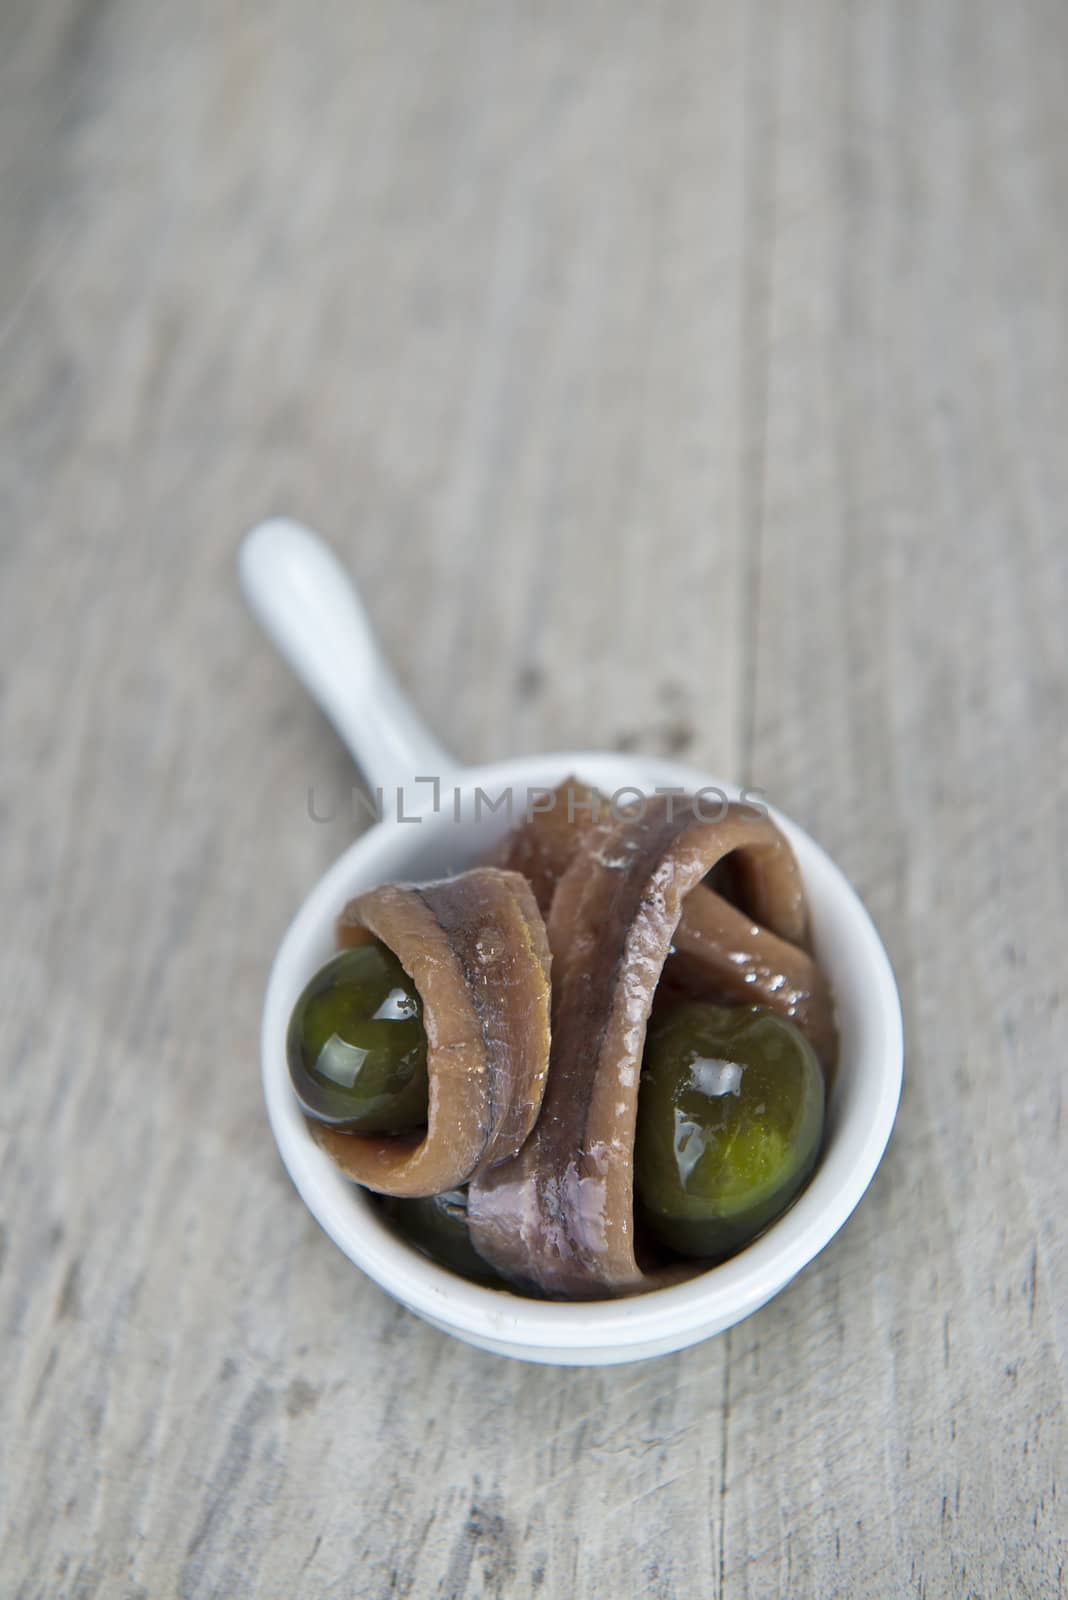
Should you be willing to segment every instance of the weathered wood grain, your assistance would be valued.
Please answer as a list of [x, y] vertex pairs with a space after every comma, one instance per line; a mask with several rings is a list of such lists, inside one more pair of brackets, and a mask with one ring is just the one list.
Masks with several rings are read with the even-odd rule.
[[[0, 891], [4, 912], [0, 1301], [0, 1590], [22, 1597], [215, 1595], [808, 1597], [1047, 1600], [1065, 1590], [1066, 1189], [1062, 1105], [1067, 822], [1064, 617], [1068, 600], [1068, 15], [1044, 0], [608, 6], [230, 5], [14, 0], [0, 18]], [[759, 783], [830, 847], [872, 905], [903, 980], [910, 1068], [899, 1128], [873, 1191], [839, 1238], [777, 1302], [726, 1336], [672, 1359], [599, 1373], [528, 1368], [471, 1351], [416, 1323], [352, 1271], [305, 1214], [278, 1165], [258, 1099], [255, 1031], [267, 963], [295, 904], [352, 832], [348, 816], [313, 824], [305, 800], [350, 784], [348, 760], [240, 610], [232, 568], [240, 530], [269, 510], [291, 510], [329, 533], [357, 575], [402, 677], [444, 739], [466, 757], [590, 743], [667, 750]]]

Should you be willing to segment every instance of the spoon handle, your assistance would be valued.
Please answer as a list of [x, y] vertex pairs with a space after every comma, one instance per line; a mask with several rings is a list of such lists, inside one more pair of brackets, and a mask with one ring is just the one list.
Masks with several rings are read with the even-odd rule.
[[244, 537], [239, 554], [239, 575], [247, 603], [268, 635], [335, 728], [372, 785], [385, 788], [410, 784], [415, 776], [441, 776], [456, 770], [458, 764], [428, 731], [396, 681], [375, 640], [365, 609], [348, 574], [322, 539], [293, 520], [275, 517], [257, 525]]

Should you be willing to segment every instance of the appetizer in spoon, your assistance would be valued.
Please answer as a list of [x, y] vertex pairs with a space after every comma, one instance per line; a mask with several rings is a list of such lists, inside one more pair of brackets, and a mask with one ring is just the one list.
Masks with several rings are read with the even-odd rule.
[[818, 1159], [827, 1079], [838, 1047], [830, 991], [808, 948], [808, 913], [796, 861], [785, 837], [767, 816], [735, 802], [708, 820], [692, 796], [660, 795], [623, 814], [595, 792], [570, 779], [544, 809], [514, 829], [494, 862], [434, 883], [383, 885], [346, 906], [336, 926], [341, 953], [314, 976], [295, 1008], [287, 1041], [292, 1083], [320, 1144], [349, 1178], [386, 1197], [392, 1223], [453, 1270], [553, 1298], [589, 1299], [637, 1293], [675, 1282], [746, 1246], [798, 1196]]

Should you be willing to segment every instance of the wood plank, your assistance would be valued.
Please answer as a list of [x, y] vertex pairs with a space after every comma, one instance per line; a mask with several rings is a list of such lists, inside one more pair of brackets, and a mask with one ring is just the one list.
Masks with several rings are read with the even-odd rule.
[[[0, 432], [1, 896], [10, 928], [0, 980], [5, 1095], [0, 1120], [0, 1524], [0, 1587], [21, 1597], [289, 1594], [488, 1596], [1052, 1596], [1065, 1591], [1065, 1329], [1064, 1010], [1068, 333], [1066, 14], [1046, 0], [791, 6], [420, 7], [187, 7], [16, 0], [0, 18]], [[904, 983], [910, 1067], [899, 1129], [874, 1189], [839, 1239], [781, 1298], [728, 1336], [672, 1359], [604, 1372], [559, 1372], [497, 1361], [425, 1329], [350, 1270], [305, 1214], [275, 1159], [258, 1099], [255, 1039], [267, 963], [295, 905], [353, 831], [349, 814], [315, 825], [306, 805], [351, 783], [349, 761], [240, 609], [232, 562], [240, 529], [271, 509], [293, 511], [329, 532], [358, 576], [401, 675], [436, 728], [466, 758], [584, 743], [669, 751], [757, 782], [828, 845], [871, 904]]]
[[1063, 360], [1068, 292], [1063, 250], [1064, 102], [1050, 59], [1064, 61], [1065, 18], [1042, 8], [839, 6], [783, 10], [776, 54], [772, 273], [768, 299], [769, 396], [760, 524], [760, 627], [752, 764], [756, 777], [817, 833], [864, 891], [903, 978], [908, 1040], [907, 1086], [892, 1150], [864, 1206], [820, 1261], [775, 1306], [730, 1334], [726, 1590], [741, 1595], [1051, 1595], [1063, 1592], [1066, 1524], [1056, 1496], [1064, 1461], [1064, 1169], [1058, 1041], [1063, 1048], [1065, 653], [1049, 626], [1064, 604], [1063, 471], [1068, 402]]
[[741, 381], [746, 35], [741, 6], [522, 11], [333, 5], [310, 26], [306, 10], [49, 4], [6, 13], [0, 124], [19, 226], [5, 233], [2, 274], [4, 573], [3, 891], [16, 928], [1, 994], [6, 1057], [0, 1314], [9, 1339], [0, 1417], [4, 1456], [4, 1585], [21, 1596], [257, 1593], [673, 1595], [717, 1592], [724, 1345], [606, 1374], [522, 1368], [466, 1349], [419, 1325], [351, 1271], [306, 1216], [277, 1164], [258, 1099], [255, 1039], [267, 963], [294, 906], [352, 832], [348, 818], [312, 824], [305, 794], [351, 781], [346, 758], [240, 610], [231, 563], [240, 530], [269, 509], [294, 510], [332, 535], [364, 586], [388, 649], [429, 718], [468, 757], [576, 743], [677, 750], [729, 772], [738, 766], [742, 664]]

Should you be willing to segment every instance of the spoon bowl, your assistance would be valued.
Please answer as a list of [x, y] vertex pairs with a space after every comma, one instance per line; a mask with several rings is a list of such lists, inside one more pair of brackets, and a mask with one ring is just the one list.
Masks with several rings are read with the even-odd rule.
[[732, 800], [742, 797], [737, 787], [686, 765], [646, 756], [581, 751], [516, 758], [477, 768], [460, 767], [424, 729], [375, 648], [369, 625], [344, 571], [315, 536], [291, 522], [275, 520], [253, 529], [241, 547], [241, 579], [251, 607], [335, 724], [381, 797], [382, 816], [345, 851], [310, 892], [283, 938], [268, 979], [261, 1038], [263, 1088], [272, 1130], [285, 1166], [309, 1210], [348, 1258], [407, 1308], [447, 1333], [497, 1354], [563, 1365], [599, 1365], [631, 1361], [677, 1350], [716, 1334], [761, 1307], [817, 1255], [851, 1215], [877, 1169], [894, 1123], [902, 1079], [901, 1009], [892, 969], [871, 919], [842, 872], [806, 833], [772, 807], [767, 808], [794, 848], [808, 897], [815, 954], [836, 995], [841, 1057], [828, 1107], [823, 1153], [809, 1185], [785, 1215], [738, 1255], [683, 1284], [627, 1299], [567, 1303], [536, 1300], [470, 1283], [432, 1262], [394, 1233], [365, 1193], [345, 1178], [313, 1140], [289, 1081], [285, 1038], [290, 1012], [309, 978], [334, 952], [334, 920], [348, 898], [386, 881], [431, 879], [475, 865], [545, 791], [571, 775], [605, 792], [716, 789]]

